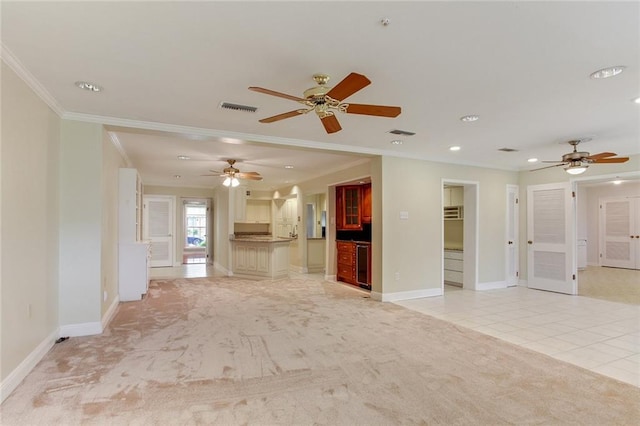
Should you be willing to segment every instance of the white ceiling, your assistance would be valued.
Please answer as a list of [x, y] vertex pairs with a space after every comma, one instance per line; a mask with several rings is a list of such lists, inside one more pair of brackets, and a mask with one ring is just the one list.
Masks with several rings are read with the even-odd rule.
[[[593, 138], [579, 147], [592, 153], [612, 151], [622, 155], [640, 154], [640, 106], [631, 101], [640, 95], [640, 2], [252, 2], [1, 2], [2, 56], [65, 118], [95, 121], [107, 124], [147, 184], [211, 187], [220, 179], [200, 177], [210, 169], [223, 169], [225, 158], [237, 158], [240, 171], [259, 171], [266, 179], [255, 189], [265, 189], [299, 181], [359, 160], [353, 153], [391, 155], [515, 170], [532, 168], [526, 158], [557, 160], [571, 148], [564, 142], [577, 138]], [[250, 91], [248, 86], [259, 86], [296, 96], [314, 85], [313, 73], [329, 73], [333, 86], [352, 71], [366, 75], [373, 83], [346, 100], [350, 102], [402, 106], [402, 114], [395, 119], [346, 114], [338, 115], [343, 130], [328, 136], [314, 113], [264, 125], [257, 120], [298, 108], [295, 102]], [[588, 78], [593, 71], [618, 64], [627, 67], [618, 77], [598, 80]], [[259, 107], [256, 114], [219, 109], [222, 101]], [[82, 79], [105, 87], [101, 93], [82, 91], [73, 84]], [[398, 137], [387, 132], [395, 128], [415, 132], [416, 136]], [[458, 119], [467, 114], [480, 115], [480, 120], [467, 124]], [[463, 148], [453, 154], [447, 148], [456, 144]], [[180, 162], [177, 155], [188, 155], [193, 159]], [[403, 145], [390, 145], [392, 139], [402, 139]], [[499, 148], [514, 148], [518, 152], [504, 153]], [[295, 165], [293, 170], [284, 169], [285, 164]]]

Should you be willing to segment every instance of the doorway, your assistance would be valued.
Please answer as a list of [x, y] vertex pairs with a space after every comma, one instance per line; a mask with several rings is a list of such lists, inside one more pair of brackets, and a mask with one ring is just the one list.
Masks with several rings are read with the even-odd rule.
[[182, 264], [203, 264], [207, 263], [208, 255], [208, 216], [209, 209], [208, 204], [208, 200], [196, 200], [191, 199], [183, 201], [184, 234]]
[[442, 239], [443, 255], [442, 292], [458, 289], [465, 289], [478, 290], [477, 274], [478, 210], [478, 182], [474, 182], [442, 179], [442, 198], [443, 226]]

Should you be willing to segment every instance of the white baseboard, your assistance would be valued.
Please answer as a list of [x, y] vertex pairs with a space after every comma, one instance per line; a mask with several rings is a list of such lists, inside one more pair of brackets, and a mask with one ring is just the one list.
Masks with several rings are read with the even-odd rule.
[[504, 289], [508, 287], [506, 281], [496, 281], [498, 282], [493, 282], [477, 283], [476, 286], [475, 290], [478, 291], [490, 290], [499, 289]]
[[337, 275], [329, 275], [325, 274], [324, 279], [327, 281], [336, 281], [337, 283]]
[[112, 303], [109, 307], [102, 319], [102, 330], [105, 330], [107, 326], [115, 314], [119, 305], [119, 294], [118, 296], [117, 294]]
[[15, 389], [33, 369], [54, 345], [55, 341], [59, 335], [59, 331], [56, 329], [48, 336], [22, 361], [0, 384], [0, 403], [4, 401]]
[[59, 337], [76, 337], [94, 335], [100, 334], [103, 332], [102, 323], [100, 322], [90, 322], [86, 323], [70, 324], [60, 326]]
[[381, 293], [373, 291], [371, 293], [371, 299], [384, 302], [390, 302], [413, 299], [429, 297], [442, 296], [443, 292], [442, 288], [435, 288], [431, 289], [426, 289], [409, 291], [390, 293]]

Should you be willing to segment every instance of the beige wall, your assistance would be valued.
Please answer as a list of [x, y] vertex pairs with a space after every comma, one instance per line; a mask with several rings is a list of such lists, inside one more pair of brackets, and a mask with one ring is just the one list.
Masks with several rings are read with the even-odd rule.
[[[118, 193], [119, 183], [119, 169], [127, 166], [125, 159], [121, 156], [120, 152], [113, 144], [107, 133], [103, 128], [102, 133], [102, 222], [101, 228], [102, 232], [101, 243], [101, 318], [104, 318], [119, 292], [118, 283], [118, 221], [119, 197]], [[105, 291], [107, 296], [106, 301], [103, 296]]]
[[59, 192], [58, 172], [60, 121], [56, 114], [41, 101], [12, 70], [2, 63], [1, 78], [1, 117], [2, 121], [0, 153], [0, 226], [2, 230], [0, 237], [0, 302], [1, 306], [0, 323], [0, 376], [3, 381], [42, 343], [46, 348], [57, 338], [58, 314], [58, 199]]

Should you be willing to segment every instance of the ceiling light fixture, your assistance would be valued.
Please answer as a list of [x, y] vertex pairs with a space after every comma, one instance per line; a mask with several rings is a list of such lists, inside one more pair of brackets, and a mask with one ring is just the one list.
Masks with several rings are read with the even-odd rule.
[[284, 168], [287, 169], [292, 169], [295, 167], [292, 165], [285, 165]]
[[575, 175], [581, 174], [585, 172], [588, 167], [588, 165], [584, 165], [581, 161], [571, 161], [570, 165], [564, 168], [564, 169], [568, 174]]
[[102, 87], [94, 83], [83, 81], [76, 81], [75, 84], [78, 88], [94, 92], [100, 92], [102, 89]]
[[538, 158], [529, 158], [527, 161], [530, 163], [535, 163], [539, 161]]
[[393, 145], [402, 145], [403, 143], [403, 141], [401, 140], [392, 140], [390, 143]]
[[624, 71], [625, 66], [612, 66], [614, 67], [609, 67], [598, 70], [590, 74], [590, 78], [595, 79], [603, 79], [613, 77], [618, 75]]
[[460, 117], [460, 120], [464, 122], [473, 122], [479, 120], [480, 117], [477, 115], [467, 115]]
[[174, 175], [174, 178], [179, 179], [183, 176], [180, 175]]
[[640, 97], [638, 97], [634, 99], [633, 102], [637, 104], [640, 104]]
[[180, 155], [176, 157], [180, 160], [188, 160], [191, 158], [188, 156], [184, 155]]
[[622, 180], [617, 179], [612, 182], [612, 183], [616, 185], [620, 185], [622, 182]]
[[459, 146], [452, 146], [448, 149], [451, 151], [458, 151], [462, 148]]
[[239, 185], [239, 181], [237, 178], [233, 177], [226, 177], [223, 182], [223, 185], [227, 187], [231, 186], [232, 187], [236, 187]]

